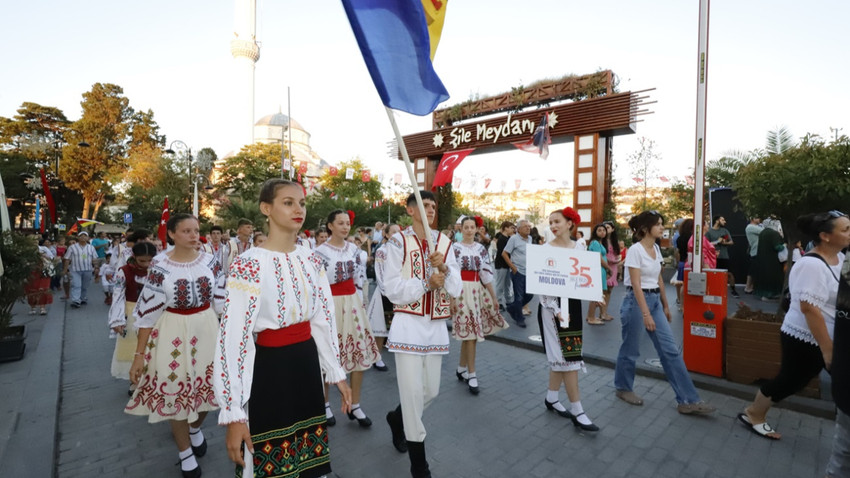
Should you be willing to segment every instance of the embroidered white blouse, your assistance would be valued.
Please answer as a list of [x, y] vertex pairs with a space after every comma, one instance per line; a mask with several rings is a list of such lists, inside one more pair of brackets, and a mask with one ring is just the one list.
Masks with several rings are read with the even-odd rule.
[[[446, 325], [442, 320], [432, 320], [429, 314], [419, 316], [396, 311], [388, 336], [387, 345], [388, 351], [421, 355], [449, 353], [449, 336]], [[426, 282], [418, 278], [401, 276], [404, 248], [402, 235], [415, 235], [412, 226], [394, 235], [383, 248], [386, 252], [383, 268], [384, 295], [394, 304], [409, 304], [421, 299], [426, 294]], [[462, 283], [458, 266], [454, 254], [448, 253], [444, 260], [445, 264], [449, 269], [445, 279], [444, 289], [453, 297], [458, 297], [462, 292]], [[427, 258], [429, 253], [426, 241], [423, 254]], [[431, 231], [435, 241], [439, 236], [437, 231]], [[431, 270], [429, 265], [426, 270], [426, 277], [430, 277]]]
[[173, 261], [166, 253], [156, 255], [150, 266], [145, 286], [140, 294], [133, 313], [136, 320], [135, 325], [137, 329], [153, 327], [166, 308], [189, 309], [211, 305], [217, 314], [221, 313], [224, 297], [224, 288], [225, 278], [220, 264], [214, 256], [201, 252], [194, 261], [185, 263]]
[[345, 379], [345, 373], [340, 364], [334, 307], [326, 274], [320, 258], [304, 246], [297, 246], [295, 251], [287, 254], [270, 251], [261, 247], [250, 249], [234, 259], [227, 282], [227, 296], [219, 330], [217, 358], [214, 362], [214, 387], [220, 408], [219, 425], [246, 420], [244, 408], [250, 397], [255, 356], [255, 336], [265, 330], [280, 329], [306, 321], [310, 322], [312, 336], [316, 344], [320, 366], [328, 383], [335, 383]]
[[789, 287], [791, 295], [791, 304], [781, 327], [781, 331], [798, 339], [814, 345], [819, 345], [810, 330], [800, 307], [800, 302], [804, 301], [819, 308], [824, 319], [830, 338], [833, 337], [836, 309], [836, 304], [839, 282], [835, 279], [841, 277], [841, 270], [845, 257], [844, 253], [839, 253], [837, 265], [828, 267], [824, 262], [816, 257], [802, 257], [792, 267], [789, 279]]
[[[127, 278], [123, 269], [121, 268], [116, 271], [114, 276], [113, 299], [108, 314], [108, 326], [110, 329], [110, 338], [116, 338], [118, 334], [111, 330], [112, 328], [126, 325], [125, 305], [126, 303], [126, 290]], [[146, 276], [137, 276], [133, 275], [130, 279], [136, 282], [139, 291], [143, 290], [145, 284]]]
[[461, 271], [471, 271], [478, 272], [482, 284], [486, 285], [491, 283], [494, 277], [493, 266], [489, 254], [482, 244], [475, 242], [468, 244], [461, 242], [454, 242], [452, 246], [456, 261]]
[[365, 263], [364, 258], [361, 252], [364, 252], [354, 244], [346, 241], [343, 248], [339, 248], [332, 245], [327, 241], [315, 249], [315, 253], [317, 253], [324, 263], [327, 274], [327, 278], [330, 284], [342, 283], [352, 278], [356, 288], [361, 291], [366, 278], [365, 271]]
[[[554, 316], [562, 313], [561, 307], [558, 304], [558, 297], [544, 295], [540, 295], [539, 298], [541, 307], [549, 309]], [[574, 249], [579, 250], [586, 250], [587, 248], [586, 244], [582, 244], [574, 241]], [[550, 243], [546, 243], [543, 247], [554, 247]], [[567, 324], [570, 318], [562, 316]], [[566, 302], [562, 300], [562, 304], [566, 305]]]

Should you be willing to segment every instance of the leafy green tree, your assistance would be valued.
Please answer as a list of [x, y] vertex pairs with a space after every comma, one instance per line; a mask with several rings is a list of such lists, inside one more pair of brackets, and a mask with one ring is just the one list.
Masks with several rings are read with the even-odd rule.
[[159, 127], [153, 118], [153, 112], [149, 110], [134, 113], [130, 122], [131, 129], [128, 145], [128, 169], [123, 179], [128, 183], [146, 188], [152, 188], [158, 182], [163, 179], [160, 174], [163, 170], [162, 166], [165, 137], [159, 133]]
[[[322, 188], [332, 192], [339, 198], [350, 199], [366, 203], [370, 203], [381, 199], [383, 195], [380, 184], [374, 175], [366, 182], [362, 181], [362, 173], [369, 170], [358, 157], [351, 160], [341, 162], [338, 168], [338, 173], [333, 177], [328, 169], [320, 176], [319, 181]], [[354, 175], [353, 179], [346, 179], [345, 174], [348, 168], [354, 168]]]
[[16, 116], [12, 119], [0, 117], [0, 148], [20, 152], [32, 161], [46, 165], [55, 165], [58, 150], [60, 143], [64, 142], [64, 133], [69, 123], [63, 112], [58, 108], [25, 101], [18, 110]]
[[281, 176], [281, 144], [266, 144], [257, 143], [244, 146], [239, 153], [224, 160], [216, 187], [228, 191], [229, 195], [239, 196], [248, 201], [256, 201], [259, 195], [259, 191], [264, 181], [268, 179]]
[[782, 221], [784, 231], [793, 240], [798, 234], [794, 225], [797, 217], [807, 213], [825, 211], [834, 209], [845, 210], [850, 201], [850, 139], [845, 135], [830, 143], [815, 135], [806, 135], [799, 144], [779, 154], [771, 154], [757, 158], [741, 168], [733, 185], [737, 192], [737, 197], [750, 215], [755, 214], [764, 217], [774, 214]]
[[[139, 182], [131, 184], [122, 197], [127, 205], [126, 211], [133, 214], [134, 225], [141, 227], [156, 229], [160, 219], [162, 207], [165, 197], [169, 197], [169, 206], [172, 213], [192, 213], [193, 184], [185, 169], [185, 164], [180, 158], [167, 155], [159, 158], [155, 170], [149, 173], [158, 179], [150, 186]], [[204, 190], [200, 190], [199, 199], [199, 211], [203, 217], [203, 205], [212, 200]]]
[[[82, 117], [73, 124], [67, 135], [70, 140], [63, 150], [63, 165], [60, 171], [60, 177], [70, 187], [80, 192], [84, 199], [82, 211], [83, 217], [88, 217], [93, 207], [95, 216], [107, 195], [112, 193], [114, 185], [121, 181], [127, 168], [127, 157], [133, 124], [134, 112], [119, 85], [96, 83], [91, 90], [83, 94], [82, 109]], [[90, 147], [76, 147], [77, 144], [85, 141]]]

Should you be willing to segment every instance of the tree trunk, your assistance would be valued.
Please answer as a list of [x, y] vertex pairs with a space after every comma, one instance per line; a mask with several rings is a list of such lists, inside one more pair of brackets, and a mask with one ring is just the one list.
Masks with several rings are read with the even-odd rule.
[[84, 196], [84, 202], [82, 212], [82, 217], [84, 218], [88, 218], [88, 213], [90, 209], [91, 205], [91, 200], [92, 198], [88, 196]]
[[96, 220], [97, 215], [103, 203], [104, 196], [101, 193], [97, 198], [95, 204], [93, 213], [91, 219]]

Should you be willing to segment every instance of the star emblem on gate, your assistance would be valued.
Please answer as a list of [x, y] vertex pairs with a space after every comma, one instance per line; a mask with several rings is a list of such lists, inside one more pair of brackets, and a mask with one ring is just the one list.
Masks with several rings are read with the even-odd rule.
[[548, 124], [550, 129], [552, 129], [556, 126], [558, 122], [558, 117], [557, 115], [554, 111], [549, 114], [549, 120]]
[[442, 133], [438, 133], [434, 135], [433, 140], [433, 144], [435, 148], [439, 148], [443, 145], [444, 139]]

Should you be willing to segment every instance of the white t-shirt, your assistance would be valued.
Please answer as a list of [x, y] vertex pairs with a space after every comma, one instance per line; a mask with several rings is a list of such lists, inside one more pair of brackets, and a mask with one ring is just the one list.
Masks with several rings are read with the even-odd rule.
[[[654, 245], [655, 258], [650, 257], [642, 244], [638, 242], [629, 247], [625, 261], [625, 268], [636, 268], [640, 269], [641, 282], [640, 289], [655, 289], [659, 287], [659, 277], [662, 267], [662, 256], [658, 245]], [[630, 274], [628, 270], [624, 270], [625, 286], [632, 286]]]

